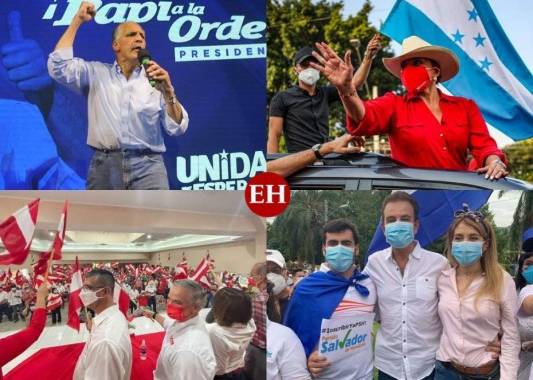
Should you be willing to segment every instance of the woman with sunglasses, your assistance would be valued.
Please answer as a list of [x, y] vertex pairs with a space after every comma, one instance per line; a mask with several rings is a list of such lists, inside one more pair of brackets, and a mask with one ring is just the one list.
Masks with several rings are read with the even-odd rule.
[[524, 232], [522, 250], [525, 252], [519, 257], [517, 274], [515, 279], [518, 296], [518, 325], [521, 341], [520, 364], [518, 380], [524, 380], [533, 379], [533, 227]]
[[[456, 170], [466, 170], [478, 167], [477, 172], [484, 173], [487, 179], [496, 180], [507, 175], [505, 156], [488, 133], [487, 127], [477, 106], [472, 100], [443, 94], [437, 87], [437, 83], [447, 81], [456, 75], [459, 70], [459, 60], [452, 51], [443, 47], [431, 45], [418, 37], [410, 36], [402, 42], [402, 54], [396, 57], [383, 59], [384, 66], [390, 73], [400, 79], [407, 91], [407, 95], [397, 95], [391, 92], [375, 99], [363, 102], [357, 95], [357, 91], [352, 82], [353, 70], [349, 51], [342, 60], [326, 43], [316, 43], [317, 52], [312, 53], [319, 63], [311, 63], [312, 67], [319, 70], [337, 88], [347, 116], [347, 130], [353, 136], [364, 136], [388, 133], [392, 157], [410, 167], [432, 168]], [[470, 153], [475, 158], [475, 163], [467, 161]]]
[[[498, 263], [495, 233], [491, 225], [480, 213], [471, 211], [466, 206], [464, 210], [457, 213], [448, 231], [446, 241], [446, 251], [451, 267], [443, 271], [438, 283], [439, 300], [438, 311], [443, 326], [443, 330], [437, 357], [435, 380], [490, 380], [494, 379], [515, 380], [518, 374], [520, 343], [516, 318], [516, 306], [517, 298], [513, 279]], [[501, 352], [499, 358], [494, 358], [492, 354], [486, 351], [487, 343], [494, 340], [501, 333]]]

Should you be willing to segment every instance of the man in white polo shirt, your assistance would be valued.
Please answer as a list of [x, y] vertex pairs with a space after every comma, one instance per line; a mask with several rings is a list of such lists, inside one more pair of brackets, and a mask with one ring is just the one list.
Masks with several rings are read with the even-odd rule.
[[79, 358], [73, 376], [73, 380], [130, 380], [132, 361], [132, 351], [128, 328], [128, 323], [125, 317], [113, 300], [113, 295], [115, 282], [112, 274], [108, 271], [100, 269], [94, 269], [85, 276], [84, 284], [80, 293], [80, 298], [84, 306], [94, 311], [96, 315], [92, 320], [92, 325], [89, 337]]

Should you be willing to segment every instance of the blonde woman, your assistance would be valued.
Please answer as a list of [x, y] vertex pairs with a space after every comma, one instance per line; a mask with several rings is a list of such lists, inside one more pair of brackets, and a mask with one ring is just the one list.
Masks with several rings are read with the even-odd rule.
[[[444, 270], [438, 282], [439, 302], [438, 311], [443, 327], [443, 331], [437, 356], [435, 380], [491, 380], [495, 379], [508, 380], [516, 380], [519, 364], [520, 340], [517, 327], [516, 312], [517, 297], [513, 279], [498, 263], [495, 234], [491, 225], [481, 213], [465, 209], [457, 212], [456, 216], [448, 231], [446, 249], [451, 268]], [[498, 360], [492, 354], [486, 351], [487, 344], [495, 339], [501, 333], [501, 353]]]

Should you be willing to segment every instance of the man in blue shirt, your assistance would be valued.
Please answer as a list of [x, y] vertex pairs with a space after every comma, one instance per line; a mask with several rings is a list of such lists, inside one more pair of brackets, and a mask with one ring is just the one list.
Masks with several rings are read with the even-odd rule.
[[[60, 83], [75, 91], [85, 94], [88, 98], [88, 118], [89, 122], [87, 143], [95, 152], [91, 162], [87, 179], [87, 189], [168, 189], [168, 179], [162, 156], [165, 151], [162, 129], [171, 136], [183, 134], [188, 126], [188, 114], [176, 98], [169, 74], [154, 61], [150, 61], [146, 71], [138, 64], [138, 51], [146, 47], [145, 34], [140, 25], [130, 22], [122, 23], [114, 30], [112, 47], [116, 57], [114, 64], [106, 64], [99, 62], [88, 62], [73, 56], [73, 44], [78, 30], [83, 23], [92, 20], [96, 12], [94, 5], [83, 1], [78, 12], [50, 55], [48, 62], [48, 69], [51, 77]], [[150, 84], [147, 75], [157, 83], [154, 89]]]

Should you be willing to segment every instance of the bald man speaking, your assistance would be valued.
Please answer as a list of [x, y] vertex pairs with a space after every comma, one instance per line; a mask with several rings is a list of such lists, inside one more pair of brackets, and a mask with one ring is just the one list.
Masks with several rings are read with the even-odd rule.
[[162, 155], [165, 151], [163, 136], [163, 130], [170, 136], [182, 135], [187, 129], [189, 120], [187, 112], [177, 99], [168, 72], [148, 57], [142, 67], [139, 62], [139, 51], [146, 49], [145, 32], [139, 24], [132, 22], [126, 22], [118, 25], [113, 32], [112, 46], [116, 59], [114, 63], [89, 62], [74, 57], [73, 46], [76, 35], [81, 25], [93, 19], [96, 13], [95, 5], [84, 1], [48, 59], [48, 71], [53, 79], [73, 90], [88, 96], [88, 134], [87, 143], [94, 151], [87, 178], [87, 189], [140, 190], [159, 189], [169, 189], [168, 178]]

